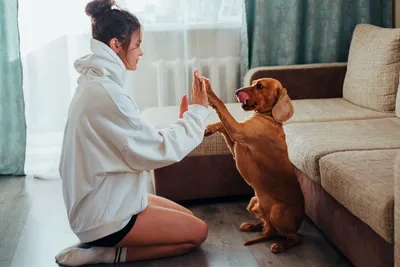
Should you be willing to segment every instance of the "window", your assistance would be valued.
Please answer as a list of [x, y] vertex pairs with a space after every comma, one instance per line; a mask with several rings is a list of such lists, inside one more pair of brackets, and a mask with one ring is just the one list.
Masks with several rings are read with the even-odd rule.
[[189, 28], [232, 27], [239, 27], [241, 22], [242, 0], [154, 0], [125, 0], [120, 2], [120, 6], [129, 10], [138, 16], [146, 30], [165, 30], [185, 27]]

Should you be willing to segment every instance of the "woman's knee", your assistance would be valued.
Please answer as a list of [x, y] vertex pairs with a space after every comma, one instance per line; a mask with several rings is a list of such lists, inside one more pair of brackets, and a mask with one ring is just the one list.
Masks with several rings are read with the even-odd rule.
[[183, 211], [190, 215], [195, 216], [195, 215], [191, 210], [187, 209]]
[[194, 236], [192, 241], [194, 246], [199, 246], [206, 241], [206, 240], [208, 236], [208, 225], [203, 221], [199, 219], [196, 228], [194, 232], [193, 230]]
[[181, 206], [178, 204], [180, 207], [179, 211], [183, 212], [192, 216], [196, 216], [195, 217], [197, 216], [190, 210], [185, 207]]

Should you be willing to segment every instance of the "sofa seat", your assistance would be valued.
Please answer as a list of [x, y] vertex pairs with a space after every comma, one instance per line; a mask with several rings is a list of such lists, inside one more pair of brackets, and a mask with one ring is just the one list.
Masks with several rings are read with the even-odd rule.
[[388, 149], [386, 150], [378, 150], [356, 151], [341, 152], [330, 154], [321, 158], [319, 165], [321, 170], [321, 185], [332, 197], [362, 221], [368, 225], [378, 234], [388, 242], [393, 244], [394, 219], [393, 215], [394, 209], [394, 174], [395, 158], [400, 149]]
[[396, 149], [400, 148], [400, 140], [399, 136], [400, 128], [400, 118], [395, 117], [393, 118], [388, 118], [361, 120], [303, 123], [296, 123], [285, 125], [286, 140], [288, 145], [289, 157], [293, 164], [300, 170], [309, 176], [315, 182], [320, 183], [320, 173], [319, 162], [322, 157], [335, 152], [355, 150], [388, 149]]
[[[385, 113], [363, 108], [353, 104], [342, 98], [331, 98], [327, 99], [316, 99], [294, 100], [292, 101], [295, 111], [293, 116], [286, 124], [305, 122], [317, 122], [366, 119], [367, 118], [376, 118], [395, 117], [394, 113]], [[163, 107], [148, 108], [143, 111], [142, 115], [150, 124], [159, 129], [170, 125], [177, 120], [179, 113], [179, 106], [169, 106]], [[230, 153], [223, 138], [219, 133], [205, 138], [201, 144], [187, 156], [225, 155]], [[243, 121], [251, 116], [252, 112], [247, 112], [242, 109], [240, 103], [227, 103], [226, 106], [236, 120]], [[210, 107], [210, 115], [207, 121], [207, 124], [218, 122], [219, 119], [215, 111]]]

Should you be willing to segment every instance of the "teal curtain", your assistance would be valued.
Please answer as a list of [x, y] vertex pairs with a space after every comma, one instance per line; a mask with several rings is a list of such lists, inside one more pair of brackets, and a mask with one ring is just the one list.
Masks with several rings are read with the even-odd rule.
[[392, 28], [392, 0], [244, 0], [244, 12], [242, 34], [242, 49], [241, 54], [242, 58], [241, 69], [242, 77], [248, 69], [260, 66], [283, 65], [316, 63], [343, 62], [347, 61], [349, 47], [353, 31], [356, 25], [360, 23], [366, 23], [378, 26]]
[[22, 67], [20, 55], [19, 35], [18, 26], [18, 4], [17, 0], [1, 0], [0, 3], [0, 175], [24, 175], [24, 168], [26, 149], [26, 129], [25, 112], [22, 83]]

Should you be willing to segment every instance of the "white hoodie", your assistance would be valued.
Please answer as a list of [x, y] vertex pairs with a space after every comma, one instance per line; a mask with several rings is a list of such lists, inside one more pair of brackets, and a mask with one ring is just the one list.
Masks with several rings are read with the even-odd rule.
[[189, 111], [185, 112], [183, 119], [179, 119], [170, 126], [161, 130], [157, 130], [144, 121], [137, 106], [123, 88], [124, 76], [126, 69], [119, 57], [104, 43], [91, 38], [91, 54], [77, 60], [74, 66], [81, 75], [78, 81], [78, 87], [72, 100], [65, 129], [59, 169], [63, 184], [63, 195], [71, 228], [82, 242], [89, 242], [113, 233], [124, 227], [133, 215], [145, 209], [148, 203], [147, 182], [151, 170], [180, 161], [197, 146], [202, 142], [205, 126], [205, 122], [209, 114], [209, 110], [200, 105], [191, 105]]

